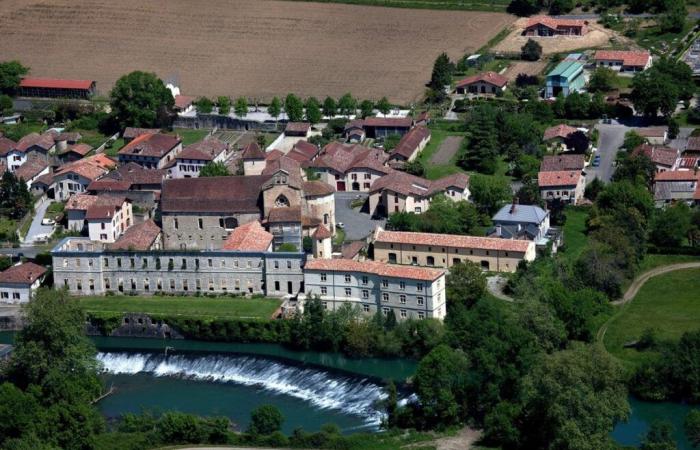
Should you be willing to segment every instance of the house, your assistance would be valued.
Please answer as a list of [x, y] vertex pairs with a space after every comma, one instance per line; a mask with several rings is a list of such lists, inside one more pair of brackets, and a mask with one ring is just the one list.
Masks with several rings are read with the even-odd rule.
[[77, 194], [68, 199], [65, 207], [68, 223], [68, 229], [82, 232], [86, 230], [90, 240], [108, 243], [113, 243], [134, 223], [132, 205], [129, 199], [117, 195], [103, 194], [99, 195]]
[[655, 146], [647, 144], [642, 144], [634, 149], [632, 152], [632, 156], [644, 155], [650, 159], [656, 168], [656, 172], [661, 172], [669, 170], [675, 170], [678, 168], [680, 161], [680, 155], [678, 150], [673, 148], [660, 146]]
[[430, 140], [431, 136], [431, 131], [426, 126], [416, 126], [403, 136], [395, 148], [390, 152], [389, 161], [401, 161], [405, 162], [414, 160], [425, 147]]
[[541, 198], [548, 202], [557, 199], [565, 203], [577, 204], [583, 197], [585, 189], [585, 177], [580, 170], [565, 170], [561, 171], [540, 171], [538, 174], [538, 182]]
[[67, 149], [68, 145], [73, 145], [77, 144], [80, 139], [82, 139], [82, 135], [78, 132], [61, 132], [55, 134], [53, 136], [56, 147], [56, 151], [61, 152]]
[[395, 212], [413, 212], [419, 214], [428, 210], [433, 196], [443, 194], [452, 201], [468, 200], [470, 195], [469, 186], [469, 176], [461, 173], [446, 176], [437, 180], [429, 180], [400, 171], [395, 171], [384, 176], [373, 183], [369, 192], [369, 213], [373, 216], [387, 216]]
[[182, 140], [177, 136], [167, 135], [159, 133], [154, 134], [148, 133], [140, 135], [132, 140], [118, 151], [118, 157], [120, 164], [125, 164], [129, 162], [133, 162], [147, 168], [158, 169], [164, 168], [182, 149]]
[[113, 243], [107, 245], [107, 249], [112, 250], [128, 250], [151, 251], [162, 249], [162, 237], [161, 230], [151, 218], [141, 223], [134, 225], [129, 228]]
[[386, 317], [392, 310], [398, 320], [432, 318], [443, 320], [446, 315], [445, 270], [393, 265], [374, 261], [365, 261], [361, 262], [347, 259], [313, 259], [306, 262], [304, 269], [304, 278], [305, 294], [303, 298], [319, 295], [324, 308], [328, 310], [336, 310], [347, 304], [358, 307], [368, 316], [381, 312]]
[[[17, 143], [14, 141], [4, 136], [0, 132], [0, 161], [4, 166], [3, 172], [9, 169], [9, 161], [7, 160], [7, 156], [10, 151], [14, 149]], [[18, 163], [17, 166], [22, 165]]]
[[83, 80], [44, 78], [25, 77], [20, 80], [18, 92], [20, 96], [31, 97], [58, 98], [88, 99], [96, 93], [96, 82], [92, 80]]
[[678, 170], [695, 170], [700, 168], [700, 158], [696, 157], [682, 157], [679, 161], [678, 166]]
[[583, 90], [587, 82], [584, 71], [584, 66], [582, 62], [568, 59], [561, 62], [551, 71], [546, 75], [545, 98], [557, 97], [560, 93], [566, 97], [571, 93]]
[[544, 132], [543, 137], [543, 141], [551, 151], [563, 151], [567, 149], [565, 142], [567, 138], [578, 130], [577, 128], [564, 124], [560, 124], [555, 126], [547, 128]]
[[15, 170], [15, 175], [20, 179], [24, 180], [28, 188], [31, 189], [33, 184], [39, 177], [50, 173], [49, 165], [47, 161], [39, 157], [33, 156], [26, 160], [24, 164]]
[[194, 103], [195, 97], [188, 96], [182, 95], [175, 95], [174, 98], [175, 103], [174, 106], [175, 111], [179, 114], [186, 114], [194, 110]]
[[514, 272], [521, 261], [531, 262], [536, 258], [535, 242], [527, 240], [505, 239], [497, 238], [429, 233], [386, 231], [377, 227], [374, 238], [374, 260], [396, 264], [448, 268], [465, 261], [470, 261], [478, 265], [485, 271], [506, 272]]
[[285, 128], [284, 134], [289, 137], [293, 136], [306, 138], [309, 134], [311, 129], [311, 124], [307, 122], [288, 122]]
[[302, 215], [300, 207], [278, 207], [270, 209], [266, 219], [266, 225], [268, 229], [273, 237], [273, 248], [275, 251], [285, 244], [293, 246], [297, 250], [302, 249]]
[[[232, 249], [157, 250], [123, 249], [112, 249], [110, 244], [91, 242], [88, 238], [70, 237], [64, 239], [51, 250], [55, 283], [56, 288], [66, 288], [71, 295], [104, 295], [110, 293], [129, 293], [141, 295], [164, 293], [168, 295], [223, 294], [253, 294], [278, 297], [295, 296], [303, 289], [303, 276], [304, 254], [300, 252], [280, 252], [260, 251], [260, 239], [242, 239], [238, 245], [228, 244]], [[240, 239], [234, 236], [231, 241]]]
[[160, 133], [161, 129], [129, 127], [126, 127], [122, 134], [122, 139], [123, 137], [125, 143], [129, 143], [134, 139], [142, 135], [147, 134], [156, 134]]
[[641, 72], [652, 66], [652, 55], [647, 51], [628, 51], [606, 50], [597, 50], [593, 58], [595, 66], [600, 67], [605, 67], [616, 71], [625, 72]]
[[253, 221], [238, 227], [232, 231], [224, 242], [222, 248], [223, 250], [242, 251], [268, 252], [272, 251], [273, 235], [266, 231], [261, 225], [259, 221]]
[[311, 236], [312, 242], [312, 253], [314, 258], [327, 259], [332, 258], [332, 233], [323, 225], [319, 225], [316, 230]]
[[170, 164], [167, 170], [171, 178], [183, 178], [198, 177], [201, 169], [207, 164], [213, 162], [221, 162], [225, 161], [229, 154], [229, 145], [226, 143], [215, 138], [208, 138], [204, 140], [185, 147], [181, 152], [176, 155], [174, 160]]
[[108, 173], [111, 169], [115, 167], [115, 162], [103, 154], [99, 154], [76, 161], [59, 167], [54, 173], [54, 193], [56, 200], [65, 201], [73, 194], [85, 192], [88, 186], [94, 181]]
[[36, 196], [40, 196], [45, 195], [49, 198], [54, 198], [54, 174], [50, 171], [34, 179], [31, 185], [31, 193]]
[[358, 144], [343, 144], [336, 142], [332, 142], [326, 145], [310, 166], [319, 174], [322, 181], [335, 187], [337, 191], [351, 191], [368, 192], [374, 182], [394, 170], [385, 165], [389, 156], [383, 150], [365, 147]]
[[503, 93], [507, 89], [508, 80], [506, 77], [497, 73], [489, 71], [487, 72], [471, 76], [457, 82], [455, 89], [456, 94], [473, 94], [477, 95], [482, 94], [486, 94], [495, 95]]
[[135, 163], [127, 163], [89, 184], [86, 190], [92, 194], [109, 193], [129, 198], [133, 204], [134, 214], [144, 220], [154, 216], [156, 206], [160, 196], [162, 182], [167, 173], [165, 169], [147, 169]]
[[548, 37], [565, 35], [566, 36], [584, 36], [588, 31], [588, 22], [584, 20], [566, 19], [558, 18], [542, 15], [533, 17], [527, 21], [522, 36], [531, 36]]
[[241, 156], [243, 163], [244, 174], [248, 176], [260, 175], [266, 166], [266, 155], [256, 142], [251, 142], [244, 147]]
[[688, 138], [687, 143], [685, 149], [683, 149], [682, 153], [684, 157], [700, 156], [700, 136], [692, 136]]
[[647, 127], [643, 128], [637, 128], [632, 131], [636, 132], [640, 136], [646, 139], [649, 144], [656, 145], [663, 145], [667, 142], [668, 136], [667, 127]]
[[5, 161], [7, 166], [7, 170], [13, 172], [23, 164], [30, 157], [34, 156], [48, 161], [50, 153], [53, 153], [55, 149], [55, 144], [53, 136], [50, 132], [39, 134], [33, 132], [21, 138], [17, 143], [10, 147], [11, 140], [4, 140], [0, 145], [0, 155]]
[[362, 126], [368, 138], [382, 139], [390, 135], [397, 134], [402, 136], [408, 132], [414, 125], [412, 117], [393, 118], [395, 117], [367, 117], [362, 122]]
[[347, 122], [344, 129], [344, 134], [348, 143], [361, 143], [366, 137], [366, 133], [363, 127], [363, 120], [353, 120]]
[[653, 190], [655, 202], [657, 206], [662, 206], [674, 202], [681, 201], [691, 205], [700, 203], [700, 171], [696, 170], [677, 170], [671, 171], [657, 172], [654, 179]]
[[302, 140], [300, 140], [295, 143], [290, 151], [286, 155], [286, 156], [295, 160], [301, 164], [302, 168], [306, 168], [310, 166], [311, 162], [315, 159], [319, 152], [319, 148], [315, 145], [309, 142]]
[[34, 293], [39, 287], [48, 269], [31, 262], [24, 262], [10, 267], [0, 273], [0, 303], [5, 304], [13, 304], [26, 303], [30, 301]]
[[[520, 205], [515, 200], [512, 204], [503, 206], [492, 218], [493, 226], [485, 233], [489, 237], [493, 237], [507, 239], [517, 239], [534, 241], [537, 247], [545, 246], [551, 241], [552, 233], [550, 233], [550, 216], [549, 211], [543, 209], [536, 205]], [[555, 246], [552, 251], [557, 251]]]
[[81, 159], [88, 155], [93, 149], [93, 147], [87, 144], [82, 143], [80, 144], [74, 144], [68, 145], [65, 149], [61, 151], [58, 155], [59, 160], [63, 163], [68, 163], [76, 161]]
[[560, 155], [547, 155], [543, 157], [540, 167], [540, 172], [567, 171], [582, 171], [585, 166], [585, 157], [581, 154], [564, 154]]

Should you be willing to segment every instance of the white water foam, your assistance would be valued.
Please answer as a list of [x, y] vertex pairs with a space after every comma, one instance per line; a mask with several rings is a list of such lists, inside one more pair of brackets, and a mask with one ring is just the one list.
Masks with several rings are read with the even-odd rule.
[[209, 355], [205, 356], [179, 355], [166, 356], [158, 354], [140, 353], [100, 352], [97, 357], [106, 372], [113, 374], [126, 374], [149, 373], [159, 377], [166, 376], [220, 382], [228, 382], [249, 386], [257, 386], [268, 391], [294, 397], [310, 403], [319, 409], [331, 409], [365, 418], [367, 425], [375, 427], [381, 423], [384, 413], [377, 409], [377, 403], [387, 397], [381, 386], [363, 378], [352, 378], [316, 369], [287, 365], [273, 360], [244, 356]]

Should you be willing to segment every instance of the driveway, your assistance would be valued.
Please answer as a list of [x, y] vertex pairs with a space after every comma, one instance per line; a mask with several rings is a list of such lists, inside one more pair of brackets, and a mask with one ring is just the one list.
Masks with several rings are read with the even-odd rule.
[[53, 232], [53, 226], [42, 225], [41, 223], [48, 208], [51, 202], [43, 196], [39, 203], [35, 207], [35, 213], [29, 230], [23, 241], [24, 244], [33, 244], [39, 235], [47, 235]]
[[384, 226], [386, 220], [372, 220], [368, 214], [359, 212], [359, 208], [353, 209], [349, 204], [358, 196], [365, 199], [369, 196], [365, 193], [355, 192], [335, 192], [335, 207], [336, 223], [341, 222], [345, 225], [344, 230], [346, 234], [346, 241], [360, 240], [364, 238], [374, 230], [378, 226]]
[[610, 182], [615, 169], [614, 164], [618, 150], [623, 145], [625, 133], [631, 129], [623, 125], [618, 125], [598, 124], [594, 127], [599, 130], [599, 137], [597, 146], [598, 150], [597, 154], [601, 157], [599, 168], [589, 165], [586, 169], [587, 176], [586, 180], [588, 184], [597, 177], [604, 182]]
[[694, 128], [684, 127], [680, 128], [678, 136], [674, 139], [670, 140], [668, 145], [673, 148], [678, 149], [682, 151], [687, 147], [687, 143], [688, 139]]

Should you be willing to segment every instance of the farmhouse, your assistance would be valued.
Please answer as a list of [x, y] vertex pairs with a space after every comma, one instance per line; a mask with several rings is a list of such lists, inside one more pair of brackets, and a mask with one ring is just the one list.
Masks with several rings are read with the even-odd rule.
[[394, 212], [413, 212], [419, 214], [428, 210], [432, 197], [439, 194], [443, 194], [452, 201], [468, 200], [470, 195], [469, 186], [469, 176], [461, 173], [446, 176], [437, 180], [429, 180], [400, 171], [394, 171], [382, 177], [373, 183], [369, 192], [369, 213], [373, 216], [387, 216]]
[[622, 72], [639, 72], [648, 69], [652, 64], [652, 55], [647, 51], [627, 51], [605, 50], [597, 50], [594, 56], [594, 64], [598, 67], [603, 67]]
[[565, 170], [561, 171], [548, 171], [544, 172], [540, 171], [538, 174], [538, 183], [541, 196], [545, 201], [551, 201], [557, 199], [565, 203], [577, 204], [583, 197], [585, 186], [585, 178], [580, 170]]
[[584, 36], [588, 31], [588, 22], [583, 20], [564, 19], [547, 16], [536, 16], [529, 19], [522, 34], [525, 36], [534, 36], [547, 37], [564, 35], [569, 36]]
[[644, 155], [650, 159], [655, 166], [657, 173], [669, 170], [676, 170], [680, 162], [680, 155], [678, 150], [673, 148], [660, 146], [655, 146], [647, 144], [643, 144], [633, 149], [632, 156]]
[[392, 265], [374, 261], [357, 261], [345, 259], [315, 259], [307, 261], [304, 271], [304, 282], [306, 295], [319, 295], [325, 309], [335, 310], [346, 304], [355, 305], [368, 315], [380, 312], [386, 317], [392, 309], [398, 320], [433, 318], [441, 320], [446, 316], [445, 274], [444, 270]]
[[487, 271], [514, 272], [521, 261], [533, 261], [536, 256], [535, 243], [528, 240], [521, 240], [471, 236], [428, 233], [387, 231], [377, 227], [374, 240], [374, 260], [383, 262], [433, 267], [449, 268], [454, 265], [466, 261], [474, 262]]
[[362, 122], [362, 126], [366, 133], [367, 137], [381, 139], [393, 134], [397, 134], [402, 136], [408, 132], [412, 127], [414, 125], [411, 117], [398, 118], [386, 117], [367, 117]]
[[680, 201], [684, 202], [690, 205], [700, 203], [700, 173], [696, 170], [681, 170], [679, 171], [668, 171], [660, 172], [655, 175], [653, 188], [655, 201], [657, 206], [662, 206], [673, 202]]
[[565, 140], [572, 134], [579, 130], [578, 129], [565, 124], [561, 124], [545, 129], [543, 136], [543, 142], [547, 145], [550, 150], [565, 150], [566, 148]]
[[397, 145], [392, 151], [389, 157], [389, 161], [413, 161], [425, 147], [430, 140], [431, 136], [430, 130], [424, 126], [417, 126], [412, 129], [406, 134], [401, 139]]
[[551, 71], [547, 74], [546, 79], [545, 96], [548, 98], [557, 97], [560, 93], [566, 97], [572, 92], [580, 91], [586, 86], [586, 81], [583, 64], [579, 61], [567, 59], [561, 62]]
[[132, 140], [118, 151], [118, 156], [120, 164], [124, 164], [129, 162], [133, 162], [147, 168], [158, 169], [164, 168], [182, 149], [182, 142], [179, 137], [157, 133], [156, 134], [146, 133], [140, 135]]
[[471, 76], [457, 82], [455, 89], [457, 94], [489, 94], [494, 95], [499, 94], [506, 90], [508, 80], [506, 77], [494, 72], [489, 71], [484, 73]]
[[174, 160], [169, 163], [168, 172], [171, 178], [185, 178], [198, 177], [202, 167], [211, 162], [222, 162], [229, 156], [229, 145], [226, 143], [215, 138], [208, 138], [202, 141], [189, 145], [176, 155]]
[[388, 157], [386, 153], [379, 149], [372, 149], [356, 144], [343, 144], [336, 142], [331, 142], [325, 146], [319, 155], [311, 165], [319, 174], [322, 181], [335, 187], [337, 191], [344, 191], [348, 190], [365, 192], [369, 191], [374, 182], [393, 170], [385, 166]]
[[0, 303], [11, 304], [25, 303], [29, 302], [35, 292], [39, 287], [48, 269], [34, 263], [27, 262], [16, 265], [10, 267], [0, 273]]
[[19, 96], [53, 98], [63, 98], [88, 99], [96, 93], [96, 82], [91, 80], [79, 80], [46, 78], [33, 78], [27, 77], [20, 80], [19, 91]]

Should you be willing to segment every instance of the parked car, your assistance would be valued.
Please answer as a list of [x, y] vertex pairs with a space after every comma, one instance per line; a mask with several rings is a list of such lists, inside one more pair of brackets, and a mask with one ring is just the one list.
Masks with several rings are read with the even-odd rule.
[[343, 229], [345, 227], [343, 222], [337, 222], [336, 225], [337, 228]]
[[593, 160], [592, 162], [592, 166], [594, 167], [598, 167], [600, 164], [600, 156], [597, 155]]
[[55, 225], [55, 220], [48, 218], [44, 218], [41, 223], [43, 225], [47, 226], [51, 226]]

